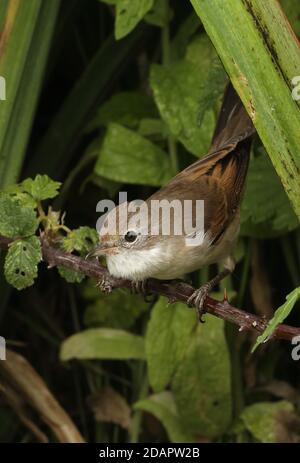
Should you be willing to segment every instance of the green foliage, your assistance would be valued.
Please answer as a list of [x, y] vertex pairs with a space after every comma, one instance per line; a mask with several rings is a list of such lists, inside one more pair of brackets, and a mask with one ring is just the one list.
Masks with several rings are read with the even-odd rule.
[[[211, 44], [204, 35], [200, 35], [189, 45], [185, 58], [174, 62], [168, 66], [157, 65], [153, 65], [151, 71], [150, 81], [154, 96], [162, 117], [164, 119], [173, 135], [180, 140], [189, 151], [198, 156], [203, 156], [208, 149], [211, 139], [215, 124], [215, 116], [212, 108], [222, 93], [223, 88], [221, 92], [216, 91], [216, 87], [212, 88], [202, 87], [201, 82], [205, 83], [212, 69], [215, 65], [216, 54]], [[198, 124], [200, 112], [202, 114], [201, 119], [201, 125]], [[209, 98], [210, 104], [206, 105]]]
[[252, 350], [253, 351], [262, 343], [270, 339], [277, 326], [283, 322], [288, 316], [290, 314], [296, 303], [300, 298], [300, 287], [294, 289], [291, 293], [286, 296], [286, 302], [278, 308], [275, 312], [273, 317], [268, 323], [268, 325], [263, 334], [258, 337], [254, 346]]
[[[225, 430], [231, 419], [230, 369], [229, 357], [223, 332], [224, 326], [222, 321], [208, 316], [206, 325], [197, 328], [195, 313], [187, 311], [186, 306], [182, 304], [167, 305], [165, 299], [161, 298], [152, 311], [146, 337], [146, 352], [150, 383], [153, 389], [158, 392], [162, 391], [170, 384], [171, 388], [181, 421], [189, 432], [209, 436], [217, 436]], [[218, 380], [221, 376], [223, 378], [222, 385]]]
[[167, 387], [171, 380], [175, 371], [182, 359], [190, 341], [191, 335], [196, 323], [194, 313], [186, 310], [186, 305], [177, 303], [169, 307], [165, 298], [160, 298], [151, 311], [151, 317], [147, 327], [146, 340], [146, 351], [148, 366], [149, 379], [151, 386], [156, 393], [162, 391]]
[[8, 193], [2, 193], [0, 196], [0, 234], [10, 238], [21, 237], [26, 237], [34, 234], [38, 226], [38, 222], [35, 210], [30, 206], [24, 206], [19, 200], [12, 198]]
[[95, 168], [95, 172], [99, 175], [114, 181], [159, 186], [167, 182], [170, 177], [170, 162], [165, 152], [160, 148], [135, 132], [125, 128], [118, 124], [114, 123], [109, 125], [102, 147], [100, 149], [99, 156]]
[[41, 248], [39, 239], [35, 236], [14, 241], [10, 246], [6, 256], [4, 268], [5, 276], [8, 282], [17, 289], [20, 290], [32, 285], [37, 275], [37, 267], [42, 258], [41, 253]]
[[87, 327], [99, 327], [104, 326], [112, 328], [119, 328], [128, 329], [132, 327], [138, 318], [142, 316], [149, 306], [139, 295], [131, 294], [122, 289], [116, 290], [111, 294], [107, 295], [100, 293], [98, 288], [92, 283], [88, 281], [84, 287], [83, 292], [84, 297], [87, 301], [87, 305], [84, 316], [84, 322]]
[[164, 426], [168, 434], [170, 441], [176, 443], [186, 443], [195, 442], [195, 436], [188, 434], [178, 414], [172, 393], [168, 391], [164, 391], [150, 396], [145, 399], [141, 400], [134, 405], [134, 408], [140, 410], [153, 414]]
[[245, 195], [241, 209], [241, 215], [242, 233], [246, 235], [261, 237], [270, 237], [285, 233], [294, 229], [300, 225], [296, 215], [293, 210], [286, 194], [275, 171], [274, 170], [268, 157], [263, 149], [261, 155], [255, 157], [251, 160], [249, 170]]
[[92, 121], [88, 126], [87, 130], [92, 130], [99, 127], [108, 125], [112, 122], [120, 124], [132, 129], [137, 128], [139, 121], [143, 118], [154, 118], [158, 116], [158, 112], [152, 98], [140, 92], [121, 92], [114, 95], [98, 109]]
[[116, 13], [115, 32], [115, 36], [117, 40], [121, 39], [134, 29], [135, 26], [142, 20], [146, 13], [150, 11], [153, 6], [154, 0], [116, 0]]
[[248, 431], [254, 436], [257, 441], [265, 443], [273, 443], [280, 442], [283, 437], [280, 433], [280, 421], [283, 413], [292, 412], [294, 408], [292, 404], [286, 401], [280, 401], [275, 403], [265, 402], [257, 403], [247, 407], [242, 411], [241, 418]]
[[147, 23], [160, 27], [163, 27], [167, 25], [170, 20], [172, 16], [172, 12], [171, 8], [168, 7], [168, 0], [154, 0], [154, 2], [153, 6], [148, 12], [144, 18]]
[[217, 318], [207, 315], [205, 327], [197, 325], [175, 373], [172, 383], [172, 390], [182, 421], [190, 432], [211, 437], [219, 436], [228, 428], [231, 418], [232, 400], [230, 378], [230, 359], [224, 333], [224, 322]]
[[66, 361], [73, 358], [80, 359], [116, 359], [120, 360], [125, 359], [144, 359], [144, 341], [142, 337], [134, 335], [126, 331], [106, 328], [90, 329], [73, 335], [65, 340], [61, 346], [60, 356], [61, 360]]
[[58, 191], [62, 183], [55, 181], [51, 180], [47, 175], [38, 175], [33, 179], [28, 179], [24, 180], [20, 186], [23, 191], [29, 193], [35, 200], [40, 201], [48, 199], [52, 199], [58, 195]]

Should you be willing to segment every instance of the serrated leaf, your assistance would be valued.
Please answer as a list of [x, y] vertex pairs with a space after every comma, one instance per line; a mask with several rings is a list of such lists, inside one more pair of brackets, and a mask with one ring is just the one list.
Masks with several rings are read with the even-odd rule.
[[121, 182], [159, 186], [167, 182], [170, 178], [171, 167], [169, 158], [163, 150], [138, 134], [117, 124], [110, 124], [107, 131], [102, 147], [100, 149], [98, 159], [95, 166], [95, 172], [99, 175], [116, 181]]
[[30, 236], [35, 233], [38, 226], [38, 222], [35, 211], [32, 207], [24, 205], [19, 200], [12, 198], [9, 194], [3, 193], [0, 196], [0, 234], [7, 237], [13, 238]]
[[121, 92], [114, 95], [99, 108], [91, 123], [87, 127], [86, 131], [90, 131], [102, 126], [106, 126], [112, 122], [118, 123], [132, 129], [137, 128], [139, 121], [143, 118], [154, 118], [159, 115], [152, 98], [145, 94], [138, 92]]
[[38, 264], [42, 259], [40, 240], [35, 236], [15, 241], [10, 245], [5, 259], [4, 270], [5, 276], [8, 282], [17, 289], [20, 290], [32, 285], [37, 276]]
[[146, 14], [153, 6], [154, 0], [118, 0], [116, 3], [116, 13], [115, 32], [115, 36], [117, 40], [118, 40], [124, 37], [135, 28], [135, 27], [143, 18]]
[[214, 437], [221, 435], [228, 427], [231, 420], [232, 403], [230, 377], [230, 360], [224, 332], [224, 321], [206, 314], [206, 323], [196, 328], [191, 336], [183, 357], [178, 366], [171, 384], [172, 390], [179, 414], [184, 426], [192, 433], [203, 436]]
[[122, 330], [117, 330], [106, 328], [99, 328], [97, 329], [89, 329], [73, 335], [65, 340], [62, 344], [60, 354], [61, 360], [65, 361], [73, 358], [82, 359], [144, 359], [144, 341], [142, 337], [130, 333]]
[[259, 441], [263, 443], [274, 443], [278, 442], [280, 436], [278, 436], [278, 424], [280, 420], [280, 414], [283, 412], [292, 412], [294, 408], [292, 404], [286, 401], [280, 401], [275, 403], [267, 402], [262, 402], [251, 405], [245, 408], [241, 414], [241, 418], [245, 426], [252, 435]]
[[86, 226], [82, 226], [77, 229], [72, 230], [67, 236], [63, 238], [62, 242], [62, 248], [67, 252], [71, 252], [75, 250], [83, 254], [91, 250], [91, 248], [98, 243], [99, 238], [96, 230]]
[[266, 152], [261, 148], [262, 154], [252, 159], [250, 163], [245, 194], [241, 209], [241, 216], [242, 234], [260, 238], [265, 237], [265, 238], [279, 235], [295, 229], [299, 224], [297, 217], [293, 210], [286, 194]]
[[286, 302], [276, 310], [273, 317], [268, 323], [267, 327], [263, 333], [256, 339], [256, 342], [252, 350], [253, 353], [259, 345], [263, 343], [270, 338], [277, 327], [280, 324], [286, 319], [291, 312], [296, 303], [300, 298], [300, 287], [294, 289], [291, 293], [286, 296]]
[[24, 190], [32, 196], [35, 200], [39, 201], [48, 199], [52, 199], [58, 195], [58, 191], [62, 183], [50, 179], [47, 175], [38, 175], [33, 179], [29, 178], [24, 180], [21, 185]]
[[203, 109], [201, 125], [198, 124], [201, 100], [204, 90], [203, 85], [206, 83], [210, 67], [212, 66], [216, 56], [215, 52], [207, 37], [203, 35], [196, 39], [188, 48], [186, 58], [175, 62], [168, 66], [153, 65], [151, 69], [150, 82], [154, 95], [157, 104], [161, 115], [167, 124], [172, 134], [181, 141], [189, 151], [198, 156], [205, 154], [210, 144], [215, 124], [215, 116], [214, 112], [211, 108], [215, 102], [213, 98], [209, 110]]
[[186, 305], [179, 303], [168, 305], [167, 300], [162, 297], [155, 305], [151, 312], [151, 317], [147, 327], [145, 343], [148, 368], [149, 381], [151, 386], [155, 392], [159, 392], [166, 388], [182, 358], [188, 345], [192, 331], [196, 325], [195, 314], [191, 311], [187, 310]]
[[168, 434], [170, 441], [176, 443], [186, 443], [195, 442], [196, 438], [192, 435], [190, 435], [183, 425], [178, 414], [172, 393], [167, 391], [152, 395], [145, 399], [141, 400], [134, 405], [134, 409], [142, 410], [152, 414], [163, 424]]

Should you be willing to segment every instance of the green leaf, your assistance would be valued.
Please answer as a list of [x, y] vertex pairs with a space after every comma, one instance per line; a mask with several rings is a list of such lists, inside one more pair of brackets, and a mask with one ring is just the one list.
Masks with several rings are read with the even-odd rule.
[[204, 436], [215, 437], [220, 435], [227, 429], [231, 419], [232, 406], [230, 376], [230, 359], [224, 333], [224, 321], [206, 314], [206, 325], [198, 325], [190, 337], [188, 345], [174, 375], [171, 387], [180, 417], [185, 428], [189, 429], [189, 432]]
[[85, 274], [81, 273], [83, 272], [78, 272], [74, 270], [66, 268], [62, 266], [58, 266], [57, 268], [60, 276], [65, 279], [68, 283], [81, 283], [85, 278]]
[[265, 151], [262, 148], [262, 154], [256, 157], [251, 160], [248, 175], [245, 195], [241, 209], [241, 216], [242, 234], [257, 237], [270, 237], [285, 233], [295, 229], [299, 224], [297, 217], [292, 208], [287, 196], [275, 171]]
[[95, 171], [98, 175], [120, 182], [132, 183], [159, 186], [169, 181], [171, 168], [169, 159], [165, 152], [157, 146], [136, 133], [123, 127], [118, 124], [110, 124], [109, 126], [95, 166]]
[[[73, 230], [65, 237], [61, 241], [61, 246], [64, 251], [68, 252], [77, 251], [83, 258], [98, 242], [98, 235], [95, 229], [85, 226]], [[59, 266], [58, 269], [59, 274], [69, 283], [79, 283], [84, 280], [85, 274], [78, 272], [74, 270]]]
[[293, 28], [294, 31], [297, 36], [300, 36], [300, 5], [298, 0], [280, 0], [280, 4], [284, 11]]
[[151, 317], [147, 327], [146, 338], [145, 342], [148, 367], [148, 372], [150, 384], [154, 391], [159, 392], [163, 390], [170, 382], [177, 368], [183, 357], [190, 340], [191, 333], [195, 326], [195, 313], [186, 309], [186, 304], [177, 303], [170, 306], [165, 298], [160, 298], [151, 311]]
[[65, 361], [73, 358], [82, 359], [144, 359], [144, 342], [143, 338], [122, 330], [116, 330], [105, 328], [100, 328], [96, 329], [89, 329], [73, 335], [65, 340], [62, 344], [60, 354], [61, 360]]
[[268, 323], [267, 327], [263, 333], [258, 337], [252, 351], [253, 353], [261, 343], [266, 342], [270, 338], [277, 327], [280, 324], [287, 318], [296, 303], [300, 298], [300, 287], [294, 289], [291, 293], [286, 296], [286, 302], [276, 310], [273, 317]]
[[201, 100], [206, 102], [204, 96], [208, 91], [203, 87], [207, 80], [210, 68], [214, 65], [216, 56], [215, 51], [206, 36], [202, 35], [196, 38], [189, 47], [185, 59], [175, 62], [168, 66], [153, 65], [151, 69], [150, 82], [154, 95], [157, 104], [161, 115], [167, 124], [172, 134], [179, 139], [189, 151], [198, 156], [205, 154], [210, 144], [215, 124], [215, 117], [214, 112], [211, 108], [215, 102], [213, 98], [208, 111], [203, 108], [201, 125], [198, 124]]
[[139, 317], [144, 314], [145, 310], [150, 306], [139, 295], [131, 294], [127, 291], [121, 289], [113, 291], [109, 296], [99, 292], [99, 289], [95, 287], [96, 286], [88, 280], [83, 289], [83, 294], [88, 303], [84, 316], [84, 322], [87, 327], [98, 327], [103, 326], [111, 328], [119, 328], [126, 329], [130, 328]]
[[8, 282], [17, 289], [20, 290], [32, 285], [37, 275], [37, 267], [42, 258], [40, 240], [35, 236], [15, 241], [10, 245], [5, 259], [4, 270], [5, 276]]
[[82, 226], [69, 232], [67, 236], [63, 238], [62, 243], [62, 248], [67, 252], [77, 251], [84, 254], [90, 251], [98, 242], [99, 238], [98, 234], [96, 230], [86, 226]]
[[292, 412], [294, 408], [292, 404], [286, 401], [280, 401], [275, 403], [265, 402], [256, 403], [245, 408], [241, 414], [241, 418], [248, 431], [259, 441], [263, 443], [274, 443], [278, 442], [281, 436], [277, 434], [280, 429], [278, 426], [280, 423], [280, 417], [281, 413]]
[[153, 6], [144, 18], [147, 23], [160, 27], [164, 27], [168, 24], [172, 17], [172, 11], [169, 7], [168, 4], [168, 0], [155, 0]]
[[115, 37], [118, 40], [124, 37], [132, 31], [135, 27], [151, 9], [153, 6], [154, 0], [117, 0], [116, 5]]
[[32, 207], [21, 204], [18, 200], [5, 193], [1, 193], [0, 196], [0, 234], [4, 236], [12, 238], [29, 236], [35, 233], [38, 226], [38, 222], [35, 211]]
[[39, 201], [48, 199], [52, 199], [58, 195], [58, 191], [62, 183], [50, 179], [47, 175], [38, 175], [33, 179], [29, 178], [24, 180], [21, 185], [21, 188], [32, 196], [35, 200]]
[[100, 107], [92, 121], [89, 124], [86, 131], [90, 131], [103, 126], [107, 126], [112, 121], [133, 129], [137, 127], [140, 120], [147, 117], [154, 118], [158, 116], [157, 110], [152, 98], [151, 98], [145, 94], [138, 92], [121, 92], [114, 95]]
[[172, 61], [178, 60], [184, 57], [186, 53], [187, 47], [192, 37], [197, 31], [201, 27], [201, 23], [198, 17], [193, 11], [180, 25], [176, 34], [171, 44], [171, 57]]
[[142, 410], [152, 414], [163, 424], [168, 434], [170, 441], [176, 443], [186, 443], [195, 442], [196, 440], [195, 436], [190, 435], [183, 425], [178, 414], [172, 393], [167, 391], [165, 391], [158, 394], [151, 395], [151, 396], [138, 402], [134, 405], [134, 409]]

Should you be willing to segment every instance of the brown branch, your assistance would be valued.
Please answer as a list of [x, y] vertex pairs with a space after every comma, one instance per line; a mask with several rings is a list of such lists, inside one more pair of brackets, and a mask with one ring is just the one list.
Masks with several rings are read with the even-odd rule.
[[[111, 289], [120, 288], [130, 288], [132, 283], [128, 280], [118, 279], [110, 275], [106, 269], [95, 261], [88, 261], [69, 253], [64, 252], [54, 246], [49, 244], [45, 237], [41, 237], [43, 260], [48, 263], [48, 267], [63, 266], [70, 269], [81, 272], [88, 276], [100, 281], [104, 279]], [[269, 320], [241, 310], [231, 305], [226, 299], [219, 301], [208, 297], [205, 303], [205, 310], [209, 313], [222, 319], [239, 326], [240, 331], [253, 331], [259, 334], [263, 332]], [[147, 289], [153, 294], [166, 296], [170, 302], [181, 302], [186, 303], [194, 290], [192, 286], [182, 281], [163, 281], [151, 279], [147, 283]], [[281, 323], [276, 329], [272, 337], [288, 340], [292, 340], [296, 336], [300, 335], [300, 328], [289, 326]], [[6, 248], [12, 240], [4, 237], [0, 236], [0, 248]]]

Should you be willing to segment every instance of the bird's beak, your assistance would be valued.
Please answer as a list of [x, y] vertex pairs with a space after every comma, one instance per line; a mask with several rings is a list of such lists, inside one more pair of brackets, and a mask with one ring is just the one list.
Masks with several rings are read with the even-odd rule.
[[111, 244], [102, 243], [98, 245], [93, 249], [93, 250], [86, 255], [85, 259], [89, 259], [94, 257], [98, 257], [105, 256], [109, 254], [115, 254], [116, 252], [116, 248], [115, 246]]

